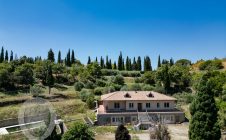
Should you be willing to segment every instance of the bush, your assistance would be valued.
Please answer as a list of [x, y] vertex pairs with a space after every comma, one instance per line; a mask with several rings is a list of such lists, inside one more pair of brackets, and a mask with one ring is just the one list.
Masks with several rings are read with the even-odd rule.
[[94, 95], [93, 97], [92, 95], [88, 97], [86, 101], [86, 103], [89, 109], [93, 109], [95, 106], [95, 100]]
[[222, 69], [223, 68], [222, 61], [220, 60], [206, 60], [208, 61], [201, 62], [200, 66], [199, 64], [199, 69], [202, 70], [215, 70]]
[[30, 93], [33, 94], [34, 97], [38, 96], [39, 94], [43, 93], [43, 91], [41, 87], [37, 85], [35, 85], [30, 88]]
[[182, 92], [184, 93], [177, 93], [173, 95], [173, 96], [179, 101], [177, 102], [184, 103], [188, 104], [192, 102], [195, 97], [196, 96], [190, 93]]
[[156, 92], [163, 93], [165, 93], [165, 91], [164, 87], [160, 86], [156, 86], [153, 90]]
[[97, 95], [102, 95], [104, 90], [104, 88], [102, 87], [98, 87], [94, 89], [94, 94]]
[[80, 122], [75, 122], [77, 123], [73, 124], [73, 126], [63, 135], [62, 140], [94, 140], [94, 134], [89, 128], [87, 125]]
[[115, 133], [115, 140], [130, 140], [131, 139], [131, 135], [130, 137], [129, 132], [126, 127], [123, 126], [125, 125], [120, 124], [122, 125], [119, 125]]
[[83, 87], [84, 89], [84, 84], [81, 82], [76, 82], [74, 86], [76, 92], [77, 91], [81, 91], [82, 89]]
[[125, 85], [119, 90], [122, 91], [129, 91], [129, 89], [127, 85]]
[[111, 82], [118, 85], [124, 85], [124, 77], [120, 75], [116, 75], [118, 76], [112, 77]]
[[222, 98], [223, 101], [226, 102], [226, 95], [223, 95]]
[[141, 91], [141, 85], [136, 83], [134, 84], [132, 84], [129, 89], [132, 91]]
[[110, 86], [103, 88], [103, 94], [105, 94], [110, 93], [115, 91], [115, 90], [114, 86]]
[[154, 90], [154, 87], [150, 85], [146, 84], [142, 86], [142, 90], [145, 91], [150, 91]]
[[89, 98], [88, 97], [93, 95], [93, 92], [89, 89], [82, 89], [80, 92], [80, 97], [83, 102], [87, 102], [85, 101]]
[[117, 70], [105, 69], [103, 69], [101, 70], [102, 76], [115, 76], [119, 74], [119, 71]]
[[143, 81], [141, 77], [137, 77], [136, 79], [135, 77], [135, 83], [143, 83]]
[[122, 76], [127, 77], [140, 77], [141, 75], [140, 71], [121, 71], [119, 72]]
[[88, 89], [94, 89], [96, 85], [92, 82], [91, 81], [87, 81], [89, 82], [85, 83], [85, 88]]
[[102, 80], [98, 79], [97, 81], [96, 79], [96, 85], [101, 87], [105, 87], [106, 86], [106, 82]]

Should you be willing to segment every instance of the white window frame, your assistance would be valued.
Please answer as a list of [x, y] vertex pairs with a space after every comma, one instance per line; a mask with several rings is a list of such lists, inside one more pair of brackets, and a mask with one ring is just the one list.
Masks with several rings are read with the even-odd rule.
[[151, 103], [146, 103], [146, 108], [150, 109], [151, 107]]
[[115, 102], [114, 105], [115, 110], [116, 109], [120, 109], [120, 103], [119, 102]]
[[130, 109], [134, 108], [134, 103], [129, 103], [129, 107]]

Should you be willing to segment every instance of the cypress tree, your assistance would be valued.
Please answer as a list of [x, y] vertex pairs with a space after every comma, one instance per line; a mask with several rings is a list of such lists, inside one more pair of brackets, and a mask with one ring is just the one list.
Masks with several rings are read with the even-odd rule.
[[49, 61], [54, 62], [55, 60], [54, 55], [54, 53], [51, 48], [48, 53], [48, 60], [51, 60]]
[[132, 68], [132, 63], [130, 58], [129, 60], [129, 69], [131, 72]]
[[137, 66], [136, 60], [135, 56], [133, 60], [132, 69], [133, 71], [138, 69], [137, 68], [136, 66]]
[[51, 91], [52, 86], [53, 88], [54, 82], [54, 78], [52, 74], [52, 67], [50, 63], [47, 70], [46, 83], [46, 84], [49, 88], [49, 95]]
[[7, 63], [9, 59], [8, 55], [8, 51], [6, 49], [5, 56], [5, 60]]
[[70, 50], [69, 48], [65, 61], [66, 61], [66, 65], [69, 66], [71, 66], [71, 55]]
[[120, 52], [120, 54], [118, 58], [118, 70], [123, 70], [124, 65], [123, 67], [123, 62], [122, 58], [123, 60], [122, 56], [122, 52]]
[[170, 66], [173, 66], [174, 65], [174, 61], [172, 57], [170, 60]]
[[112, 69], [112, 63], [110, 58], [109, 63], [109, 69]]
[[146, 56], [144, 59], [144, 71], [152, 71], [151, 61], [149, 56]]
[[0, 62], [1, 64], [4, 60], [4, 49], [2, 45], [2, 47], [0, 57]]
[[74, 50], [72, 50], [71, 59], [71, 64], [74, 64], [75, 62], [75, 57]]
[[117, 69], [116, 61], [115, 63], [114, 61], [113, 69]]
[[98, 62], [98, 58], [96, 56], [95, 62], [99, 63]]
[[105, 64], [107, 69], [109, 69], [109, 63], [108, 56], [106, 56], [106, 64]]
[[221, 137], [221, 133], [219, 125], [217, 121], [218, 121], [218, 109], [217, 109], [214, 97], [213, 89], [215, 84], [210, 80], [208, 80], [211, 74], [209, 72], [205, 74], [204, 74], [198, 86], [197, 92], [196, 94], [197, 96], [193, 101], [190, 107], [190, 112], [192, 116], [191, 121], [189, 127], [189, 139], [192, 140], [219, 140]]
[[61, 63], [61, 51], [59, 51], [58, 54], [58, 61], [56, 62]]
[[88, 56], [88, 60], [87, 64], [91, 64], [91, 60], [90, 56]]
[[103, 70], [104, 68], [104, 60], [101, 55], [100, 61], [100, 65]]
[[125, 70], [124, 59], [122, 59], [122, 70]]
[[142, 69], [141, 61], [141, 57], [139, 55], [137, 61], [137, 66], [136, 66], [138, 71], [141, 71]]
[[126, 60], [126, 70], [129, 71], [130, 70], [129, 61], [129, 57], [127, 55]]
[[158, 67], [157, 65], [158, 68], [161, 67], [161, 59], [159, 54], [158, 59]]
[[10, 58], [10, 62], [13, 61], [13, 51], [11, 50]]

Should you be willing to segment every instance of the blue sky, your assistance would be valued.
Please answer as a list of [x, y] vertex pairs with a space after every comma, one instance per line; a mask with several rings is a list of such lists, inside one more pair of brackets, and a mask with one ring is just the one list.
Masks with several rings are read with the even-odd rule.
[[149, 55], [152, 60], [153, 67], [156, 67], [157, 57], [160, 54], [162, 58], [168, 59], [172, 57], [176, 60], [182, 58], [191, 59], [193, 62], [199, 59], [210, 59], [216, 57], [222, 58], [226, 56], [226, 1], [222, 0], [142, 0], [0, 0], [0, 44], [9, 50], [13, 50], [19, 56], [25, 55], [32, 56], [40, 55], [43, 57], [47, 57], [47, 51], [51, 48], [56, 52], [61, 49], [63, 58], [69, 48], [74, 49], [77, 57], [85, 64], [89, 55], [93, 58], [96, 56], [105, 56], [108, 54], [111, 59], [116, 60], [120, 51], [123, 52], [124, 57], [142, 56]]

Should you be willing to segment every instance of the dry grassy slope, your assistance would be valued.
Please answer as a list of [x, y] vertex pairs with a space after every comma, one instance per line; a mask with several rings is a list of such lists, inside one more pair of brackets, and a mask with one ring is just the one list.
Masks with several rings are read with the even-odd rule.
[[[198, 68], [201, 62], [202, 61], [195, 63], [192, 65], [192, 70], [195, 71], [199, 71], [199, 68]], [[226, 60], [221, 60], [223, 61], [222, 64], [224, 67], [222, 70], [226, 70]]]

